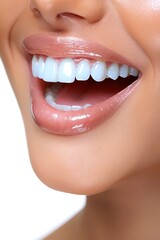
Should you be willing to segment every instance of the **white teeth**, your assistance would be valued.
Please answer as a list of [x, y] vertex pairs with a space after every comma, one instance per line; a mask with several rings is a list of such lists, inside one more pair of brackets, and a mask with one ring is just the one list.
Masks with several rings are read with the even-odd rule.
[[85, 108], [91, 107], [93, 105], [86, 103], [88, 104], [86, 104], [82, 106], [78, 106], [72, 105], [73, 106], [58, 104], [56, 102], [56, 95], [58, 92], [60, 88], [60, 86], [56, 84], [54, 84], [54, 86], [50, 88], [47, 88], [45, 92], [45, 98], [47, 103], [54, 108], [61, 111], [77, 111], [81, 110]]
[[71, 109], [72, 107], [72, 111], [77, 111], [82, 109], [84, 107], [78, 106], [72, 106]]
[[129, 70], [130, 75], [131, 75], [135, 77], [137, 77], [139, 73], [138, 70], [133, 67], [130, 67]]
[[86, 104], [83, 106], [83, 108], [87, 108], [93, 106], [90, 104]]
[[91, 68], [91, 75], [94, 80], [98, 82], [99, 82], [103, 81], [106, 77], [106, 73], [107, 69], [106, 64], [103, 62], [98, 62], [98, 61], [94, 63], [93, 64]]
[[38, 61], [37, 74], [38, 78], [43, 78], [43, 74], [44, 64], [45, 66], [43, 58], [41, 56]]
[[84, 81], [89, 79], [91, 70], [90, 69], [90, 62], [87, 60], [83, 60], [79, 62], [76, 68], [76, 79], [80, 81]]
[[32, 73], [34, 77], [37, 77], [37, 72], [38, 64], [38, 60], [35, 55], [34, 55], [32, 59]]
[[57, 75], [58, 69], [58, 65], [57, 61], [53, 59], [48, 57], [46, 60], [44, 68], [43, 75], [42, 79], [45, 81], [50, 82], [57, 82]]
[[123, 78], [127, 78], [130, 75], [136, 77], [139, 75], [139, 71], [135, 68], [124, 64], [122, 65], [117, 64], [119, 63], [113, 63], [107, 67], [106, 63], [105, 62], [95, 61], [90, 61], [86, 59], [82, 60], [78, 63], [73, 59], [69, 58], [61, 59], [55, 59], [48, 57], [44, 61], [44, 57], [38, 56], [40, 57], [38, 57], [34, 55], [32, 61], [32, 73], [34, 77], [37, 77], [44, 80], [45, 81], [50, 82], [71, 83], [75, 81], [76, 80], [80, 81], [84, 81], [88, 80], [91, 76], [96, 82], [100, 82], [108, 78], [112, 79], [113, 80], [117, 80], [119, 76]]
[[124, 78], [128, 77], [129, 73], [129, 66], [125, 65], [121, 65], [120, 68], [119, 73], [120, 77]]
[[55, 102], [55, 99], [50, 89], [47, 89], [46, 92], [45, 98], [48, 103], [51, 102]]
[[72, 107], [67, 105], [60, 105], [55, 103], [56, 107], [58, 110], [67, 111], [71, 111], [72, 109]]
[[107, 76], [112, 79], [115, 80], [119, 77], [119, 65], [115, 63], [114, 63], [110, 65], [107, 70]]
[[65, 59], [61, 61], [59, 66], [58, 73], [58, 82], [65, 83], [71, 83], [75, 81], [75, 62], [71, 59]]

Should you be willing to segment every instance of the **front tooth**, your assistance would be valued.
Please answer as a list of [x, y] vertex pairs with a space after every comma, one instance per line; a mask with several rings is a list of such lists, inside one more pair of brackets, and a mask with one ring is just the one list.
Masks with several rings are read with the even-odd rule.
[[119, 73], [120, 77], [124, 78], [128, 77], [129, 71], [129, 66], [128, 66], [124, 64], [125, 65], [122, 65], [121, 64]]
[[43, 78], [43, 73], [44, 65], [44, 61], [42, 57], [40, 57], [38, 61], [37, 75], [38, 78]]
[[34, 55], [32, 59], [32, 73], [34, 77], [37, 77], [37, 72], [38, 64], [38, 60], [36, 56]]
[[43, 71], [43, 80], [49, 82], [57, 82], [58, 65], [57, 61], [55, 59], [48, 57], [46, 60]]
[[135, 77], [139, 76], [138, 75], [138, 70], [136, 68], [132, 67], [130, 67], [129, 70], [129, 74]]
[[91, 68], [91, 75], [94, 80], [98, 82], [99, 82], [103, 81], [106, 77], [106, 72], [107, 68], [105, 63], [104, 62], [100, 62], [98, 61], [94, 63], [93, 64]]
[[119, 77], [119, 65], [115, 63], [114, 63], [110, 65], [107, 70], [107, 76], [112, 79], [115, 80]]
[[69, 83], [70, 83], [74, 82], [75, 78], [75, 74], [76, 70], [75, 63], [72, 59], [65, 59], [61, 61], [59, 66], [58, 73], [58, 82]]
[[79, 62], [76, 68], [76, 79], [80, 81], [84, 81], [89, 79], [90, 75], [90, 62], [87, 60], [83, 60]]

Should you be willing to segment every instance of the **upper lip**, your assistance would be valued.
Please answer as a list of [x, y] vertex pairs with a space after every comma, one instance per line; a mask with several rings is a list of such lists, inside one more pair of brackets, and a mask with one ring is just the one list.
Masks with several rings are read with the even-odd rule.
[[44, 34], [40, 33], [38, 34], [34, 34], [29, 36], [24, 39], [23, 44], [23, 48], [30, 54], [34, 55], [34, 54], [47, 56], [55, 58], [62, 58], [66, 57], [73, 58], [82, 58], [93, 59], [98, 61], [111, 62], [115, 62], [120, 64], [124, 64], [135, 67], [137, 70], [138, 68], [139, 67], [135, 65], [137, 64], [132, 63], [123, 56], [118, 53], [114, 52], [114, 51], [94, 42], [82, 39], [75, 37], [66, 37], [56, 36], [53, 34]]

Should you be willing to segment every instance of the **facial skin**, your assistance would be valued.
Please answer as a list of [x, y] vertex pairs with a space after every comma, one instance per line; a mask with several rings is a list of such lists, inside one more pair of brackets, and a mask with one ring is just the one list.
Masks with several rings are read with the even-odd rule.
[[[33, 168], [40, 179], [47, 185], [52, 188], [68, 192], [84, 194], [93, 194], [105, 191], [121, 180], [138, 172], [146, 169], [150, 167], [154, 168], [159, 165], [160, 153], [160, 75], [160, 2], [153, 0], [133, 0], [135, 1], [126, 0], [122, 1], [118, 0], [107, 1], [107, 0], [35, 0], [6, 0], [0, 2], [0, 53], [5, 66], [12, 86], [18, 101], [25, 125], [27, 139], [30, 157]], [[32, 117], [30, 107], [29, 70], [22, 44], [24, 39], [28, 36], [35, 33], [47, 33], [49, 32], [64, 37], [69, 37], [71, 36], [95, 42], [113, 50], [125, 57], [130, 61], [139, 69], [142, 74], [139, 84], [136, 89], [116, 113], [109, 119], [96, 128], [86, 133], [74, 136], [60, 136], [48, 133], [40, 129], [35, 123]]]

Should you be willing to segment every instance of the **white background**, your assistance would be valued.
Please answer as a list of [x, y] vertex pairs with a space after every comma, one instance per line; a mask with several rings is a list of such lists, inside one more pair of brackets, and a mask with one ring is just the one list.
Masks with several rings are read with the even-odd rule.
[[23, 126], [21, 116], [14, 95], [12, 91], [1, 62], [0, 63], [0, 239], [7, 240], [41, 240], [45, 235], [59, 226], [72, 216], [84, 206], [85, 202], [85, 197], [62, 193], [50, 189], [43, 184], [35, 175], [30, 165]]

